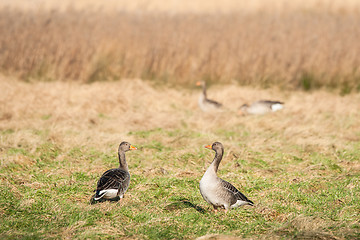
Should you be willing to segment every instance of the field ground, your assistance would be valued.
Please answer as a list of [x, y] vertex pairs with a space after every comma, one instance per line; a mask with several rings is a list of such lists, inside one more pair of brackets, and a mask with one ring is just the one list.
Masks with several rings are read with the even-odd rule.
[[[220, 114], [207, 114], [200, 112], [197, 106], [198, 89], [170, 88], [135, 79], [87, 84], [72, 82], [36, 82], [28, 83], [0, 76], [0, 238], [81, 238], [192, 239], [201, 236], [215, 234], [253, 239], [280, 239], [285, 238], [310, 239], [351, 239], [360, 238], [360, 183], [360, 94], [352, 93], [344, 96], [320, 90], [308, 92], [279, 90], [271, 88], [265, 90], [241, 87], [235, 84], [221, 85], [211, 85], [208, 91], [210, 97], [224, 103], [226, 109]], [[231, 211], [226, 215], [222, 212], [215, 214], [199, 193], [198, 184], [200, 179], [213, 157], [213, 152], [202, 147], [215, 141], [221, 141], [225, 147], [225, 156], [220, 166], [219, 175], [232, 183], [256, 203], [255, 207], [245, 207]], [[140, 149], [128, 153], [127, 158], [132, 178], [129, 190], [121, 203], [108, 203], [89, 205], [89, 201], [100, 175], [106, 170], [118, 166], [116, 152], [119, 143], [125, 139]], [[264, 116], [238, 116], [236, 110], [245, 101], [250, 102], [260, 98], [286, 101], [286, 107], [283, 111]]]

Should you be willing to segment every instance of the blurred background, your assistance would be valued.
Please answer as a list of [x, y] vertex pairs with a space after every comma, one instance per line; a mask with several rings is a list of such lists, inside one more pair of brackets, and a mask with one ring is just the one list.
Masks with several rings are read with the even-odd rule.
[[193, 86], [194, 81], [201, 79], [209, 82], [228, 83], [266, 87], [275, 86], [286, 89], [300, 89], [307, 90], [321, 88], [334, 89], [344, 94], [360, 90], [360, 2], [356, 0], [299, 0], [289, 1], [281, 0], [255, 1], [233, 0], [217, 1], [213, 0], [177, 1], [154, 0], [114, 1], [88, 1], [2, 0], [0, 4], [0, 72], [5, 75], [15, 76], [26, 81], [38, 80], [47, 81], [54, 80], [88, 82], [136, 78], [154, 81], [158, 83], [172, 85]]

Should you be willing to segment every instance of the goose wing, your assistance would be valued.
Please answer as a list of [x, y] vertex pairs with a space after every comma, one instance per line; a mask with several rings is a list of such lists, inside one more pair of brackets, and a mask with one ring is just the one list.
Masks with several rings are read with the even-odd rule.
[[271, 108], [275, 105], [282, 105], [285, 103], [278, 101], [265, 100], [261, 100], [257, 102], [256, 103], [264, 105], [271, 109], [273, 109]]
[[119, 189], [119, 191], [126, 186], [130, 179], [130, 175], [127, 171], [120, 169], [110, 169], [103, 174], [99, 180], [97, 186], [97, 191], [105, 190], [110, 189]]
[[222, 104], [216, 101], [210, 99], [206, 99], [207, 102], [216, 106], [217, 107], [221, 107], [222, 105]]
[[235, 198], [237, 200], [239, 200], [247, 202], [251, 205], [253, 205], [253, 202], [250, 200], [243, 194], [230, 183], [226, 181], [221, 179], [221, 181], [222, 187], [232, 194]]
[[283, 107], [284, 103], [279, 101], [262, 100], [259, 101], [254, 104], [258, 105], [262, 105], [271, 110], [272, 111], [276, 111], [282, 109], [283, 109]]
[[257, 102], [270, 105], [277, 104], [284, 104], [284, 102], [277, 101], [265, 100], [261, 100]]

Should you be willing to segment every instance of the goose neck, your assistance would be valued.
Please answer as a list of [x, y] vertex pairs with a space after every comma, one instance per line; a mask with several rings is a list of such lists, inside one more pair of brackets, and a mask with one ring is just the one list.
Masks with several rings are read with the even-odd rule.
[[219, 171], [218, 170], [219, 165], [222, 159], [224, 151], [223, 150], [222, 148], [221, 150], [217, 151], [216, 152], [215, 156], [213, 160], [212, 164], [211, 164], [215, 172]]
[[119, 168], [124, 170], [128, 171], [128, 167], [125, 156], [125, 152], [124, 151], [120, 151], [118, 152], [119, 162]]
[[206, 92], [206, 85], [204, 82], [203, 87], [203, 95], [205, 99], [207, 95]]

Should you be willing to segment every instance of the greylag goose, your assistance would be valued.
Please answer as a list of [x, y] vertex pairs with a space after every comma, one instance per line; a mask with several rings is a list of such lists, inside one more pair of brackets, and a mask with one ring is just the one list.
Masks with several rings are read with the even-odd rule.
[[130, 180], [130, 176], [128, 166], [125, 157], [125, 152], [138, 149], [127, 142], [121, 142], [118, 149], [119, 167], [120, 168], [116, 168], [108, 170], [102, 175], [97, 184], [96, 192], [91, 199], [91, 203], [101, 202], [106, 200], [113, 201], [118, 201], [123, 197], [129, 186]]
[[253, 103], [249, 106], [248, 104], [244, 104], [240, 107], [239, 112], [241, 114], [247, 114], [260, 115], [268, 113], [273, 112], [280, 110], [284, 108], [284, 103], [279, 101], [261, 100], [260, 100]]
[[217, 110], [221, 108], [222, 106], [222, 104], [213, 100], [211, 100], [207, 98], [206, 89], [206, 85], [205, 81], [199, 81], [195, 84], [198, 86], [201, 86], [202, 88], [202, 92], [200, 96], [199, 95], [198, 104], [199, 106], [202, 111], [207, 112]]
[[255, 204], [250, 200], [243, 194], [239, 191], [230, 183], [222, 179], [217, 176], [217, 170], [224, 153], [224, 149], [223, 145], [219, 142], [213, 142], [212, 146], [208, 145], [204, 147], [215, 151], [215, 156], [211, 164], [203, 176], [200, 182], [200, 192], [205, 201], [209, 203], [213, 206], [216, 212], [218, 207], [224, 208], [226, 213], [229, 209], [238, 207], [244, 205], [249, 205], [253, 206]]

